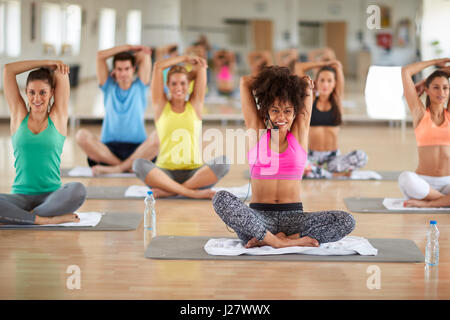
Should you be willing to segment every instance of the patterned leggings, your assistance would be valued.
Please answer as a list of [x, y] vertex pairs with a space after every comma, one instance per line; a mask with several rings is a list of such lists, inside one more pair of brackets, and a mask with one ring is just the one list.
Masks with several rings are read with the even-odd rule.
[[355, 150], [344, 155], [341, 155], [339, 149], [334, 151], [308, 151], [308, 166], [309, 170], [305, 170], [304, 178], [313, 179], [327, 179], [332, 178], [334, 172], [346, 172], [361, 168], [367, 164], [368, 158], [367, 154], [361, 150]]
[[227, 191], [218, 191], [213, 198], [213, 207], [224, 223], [235, 231], [237, 235], [243, 242], [247, 242], [254, 237], [261, 240], [265, 237], [267, 230], [274, 234], [282, 232], [288, 236], [294, 234], [299, 233], [301, 237], [308, 236], [315, 239], [320, 243], [333, 242], [338, 241], [353, 231], [355, 227], [355, 221], [352, 215], [346, 212], [338, 211], [303, 212], [302, 203], [282, 204], [250, 204], [250, 208], [235, 196]]

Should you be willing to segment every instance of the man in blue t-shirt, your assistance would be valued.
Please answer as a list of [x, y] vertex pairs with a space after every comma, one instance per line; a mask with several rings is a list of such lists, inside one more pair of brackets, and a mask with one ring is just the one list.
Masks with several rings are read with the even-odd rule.
[[[159, 150], [159, 141], [156, 131], [147, 137], [145, 127], [144, 116], [147, 105], [148, 90], [150, 85], [151, 65], [151, 49], [144, 46], [121, 45], [110, 49], [99, 51], [97, 55], [97, 78], [101, 89], [104, 95], [105, 117], [103, 121], [100, 139], [86, 129], [80, 129], [75, 136], [77, 142], [87, 155], [89, 165], [95, 174], [118, 173], [131, 171], [133, 161], [138, 158], [154, 160]], [[113, 56], [113, 69], [110, 74], [106, 60]], [[133, 79], [137, 67], [137, 78]]]

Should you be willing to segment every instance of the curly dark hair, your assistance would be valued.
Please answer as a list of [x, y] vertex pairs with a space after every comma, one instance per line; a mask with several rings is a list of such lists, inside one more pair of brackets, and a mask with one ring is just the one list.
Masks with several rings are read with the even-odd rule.
[[292, 74], [287, 67], [273, 66], [269, 66], [262, 69], [254, 78], [251, 84], [251, 89], [255, 98], [260, 116], [264, 119], [266, 119], [270, 106], [271, 108], [277, 99], [279, 103], [288, 103], [293, 106], [295, 114], [298, 114], [303, 112], [305, 108], [304, 99], [307, 95], [308, 82], [304, 79]]

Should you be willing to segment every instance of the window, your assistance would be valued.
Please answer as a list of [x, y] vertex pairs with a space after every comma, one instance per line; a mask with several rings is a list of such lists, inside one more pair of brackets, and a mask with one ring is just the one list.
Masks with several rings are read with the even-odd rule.
[[68, 55], [66, 54], [78, 55], [80, 50], [81, 20], [81, 7], [77, 5], [70, 5], [66, 4], [62, 5], [53, 3], [43, 3], [41, 19], [42, 40], [44, 48], [44, 53], [49, 54], [59, 54]]
[[42, 40], [45, 54], [59, 54], [61, 46], [62, 41], [61, 14], [61, 9], [59, 4], [49, 3], [43, 3], [42, 6], [41, 24], [42, 36]]
[[0, 3], [0, 54], [3, 54], [5, 49], [5, 5], [4, 3]]
[[5, 52], [9, 56], [19, 56], [21, 52], [21, 9], [19, 1], [7, 1], [1, 6], [0, 13], [0, 35], [2, 35], [0, 43], [0, 52]]
[[247, 36], [248, 30], [248, 21], [246, 20], [234, 19], [225, 19], [225, 21], [224, 21], [227, 26], [228, 32], [228, 40], [230, 45], [243, 46], [245, 46], [248, 42], [248, 34]]
[[67, 54], [78, 55], [80, 51], [81, 25], [81, 7], [77, 5], [66, 5], [62, 12], [64, 24], [62, 29], [63, 33], [62, 53]]
[[142, 16], [141, 11], [137, 10], [130, 10], [129, 12], [128, 10], [127, 23], [127, 43], [129, 44], [136, 45], [140, 45], [141, 43], [142, 24]]
[[[403, 97], [403, 88], [401, 72], [401, 67], [370, 66], [367, 77], [365, 91], [365, 99], [367, 108], [367, 112], [370, 118], [377, 119], [402, 120], [406, 118], [406, 108]], [[384, 94], [380, 94], [381, 91]]]
[[323, 46], [322, 42], [323, 36], [323, 25], [319, 22], [308, 22], [304, 21], [299, 23], [299, 41], [300, 47], [311, 49], [319, 48]]
[[102, 50], [114, 47], [115, 43], [115, 35], [116, 17], [116, 13], [114, 9], [103, 8], [100, 12], [99, 23], [99, 50]]

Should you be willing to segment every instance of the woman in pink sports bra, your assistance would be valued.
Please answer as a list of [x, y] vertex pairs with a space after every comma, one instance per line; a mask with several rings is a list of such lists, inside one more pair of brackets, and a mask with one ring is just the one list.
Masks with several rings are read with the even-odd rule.
[[[419, 164], [415, 172], [406, 171], [401, 173], [398, 180], [400, 188], [405, 197], [411, 200], [405, 201], [405, 206], [417, 206], [422, 205], [419, 201], [432, 203], [450, 193], [450, 114], [448, 110], [450, 67], [445, 67], [450, 60], [446, 58], [414, 63], [402, 68], [402, 78], [405, 97], [413, 118], [413, 125], [417, 143]], [[420, 98], [420, 86], [415, 86], [411, 77], [426, 68], [435, 65], [443, 68], [433, 72], [424, 82], [424, 90], [427, 95], [425, 106]]]
[[235, 66], [235, 57], [233, 53], [229, 51], [225, 50], [219, 50], [215, 52], [213, 59], [216, 76], [216, 86], [219, 93], [225, 95], [231, 95], [234, 90], [234, 77], [233, 77]]
[[213, 198], [213, 205], [216, 212], [228, 227], [232, 228], [247, 247], [268, 245], [277, 248], [293, 246], [317, 246], [321, 243], [338, 241], [355, 229], [355, 220], [348, 212], [338, 211], [304, 212], [301, 201], [301, 180], [307, 157], [308, 134], [311, 116], [313, 83], [309, 77], [300, 78], [291, 74], [287, 67], [272, 66], [264, 68], [256, 77], [245, 76], [241, 79], [240, 84], [242, 108], [246, 126], [249, 133], [249, 151], [248, 156], [250, 169], [252, 193], [251, 202], [249, 207], [228, 191], [218, 191]]

